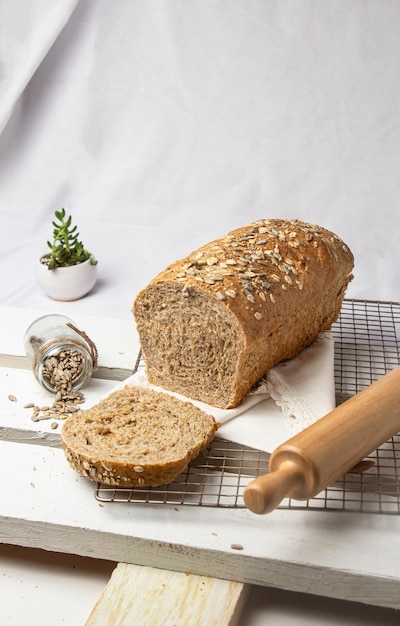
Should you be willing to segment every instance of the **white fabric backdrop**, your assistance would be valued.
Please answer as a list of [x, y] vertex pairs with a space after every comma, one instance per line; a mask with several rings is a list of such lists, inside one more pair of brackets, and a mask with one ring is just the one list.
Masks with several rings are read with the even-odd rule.
[[[0, 215], [2, 235], [0, 301], [1, 305], [128, 317], [135, 293], [167, 264], [216, 236], [260, 217], [297, 217], [331, 228], [349, 244], [356, 257], [355, 278], [347, 294], [351, 297], [398, 301], [400, 277], [399, 218], [400, 176], [400, 3], [396, 0], [87, 0], [0, 0]], [[99, 258], [99, 281], [95, 291], [79, 302], [64, 304], [49, 301], [34, 281], [33, 264], [51, 234], [50, 216], [63, 206], [72, 213], [85, 243]]]
[[[399, 225], [400, 159], [400, 1], [391, 0], [0, 0], [0, 305], [44, 310], [131, 318], [130, 307], [135, 293], [165, 265], [205, 242], [256, 218], [279, 216], [306, 219], [331, 228], [351, 246], [356, 258], [355, 278], [347, 294], [352, 297], [399, 301], [400, 267]], [[84, 241], [99, 259], [99, 284], [91, 294], [78, 302], [61, 304], [45, 298], [34, 281], [33, 264], [51, 234], [50, 217], [62, 205], [72, 212]], [[315, 615], [300, 607], [312, 623], [338, 609], [336, 605], [318, 604]], [[299, 609], [299, 600], [283, 596], [273, 606], [277, 614], [284, 602]], [[266, 598], [264, 588], [258, 605]], [[260, 610], [260, 623], [266, 622]]]

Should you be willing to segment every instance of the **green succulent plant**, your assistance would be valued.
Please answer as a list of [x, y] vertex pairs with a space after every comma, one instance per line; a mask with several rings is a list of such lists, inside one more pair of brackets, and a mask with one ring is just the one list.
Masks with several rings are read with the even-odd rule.
[[43, 257], [43, 262], [47, 265], [49, 270], [59, 267], [66, 267], [79, 264], [89, 259], [91, 265], [96, 265], [97, 261], [92, 254], [86, 250], [82, 242], [78, 240], [79, 235], [76, 225], [72, 226], [72, 219], [71, 215], [67, 215], [64, 208], [59, 211], [55, 211], [55, 219], [52, 223], [54, 227], [53, 234], [53, 242], [47, 241], [47, 244], [51, 252]]

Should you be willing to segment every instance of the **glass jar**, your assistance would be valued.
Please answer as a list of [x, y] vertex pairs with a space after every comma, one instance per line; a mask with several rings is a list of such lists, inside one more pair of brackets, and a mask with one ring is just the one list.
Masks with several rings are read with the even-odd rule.
[[93, 371], [97, 368], [97, 351], [95, 345], [85, 333], [77, 328], [72, 320], [61, 314], [49, 314], [36, 319], [27, 329], [24, 338], [24, 343], [26, 354], [30, 358], [33, 372], [39, 383], [46, 389], [54, 393], [76, 390], [80, 389], [92, 375]]

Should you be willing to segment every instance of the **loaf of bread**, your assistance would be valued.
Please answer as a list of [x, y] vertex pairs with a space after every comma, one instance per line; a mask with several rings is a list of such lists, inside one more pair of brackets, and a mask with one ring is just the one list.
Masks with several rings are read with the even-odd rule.
[[93, 407], [68, 416], [63, 425], [61, 436], [61, 441], [67, 460], [76, 471], [91, 480], [110, 485], [126, 487], [147, 487], [168, 484], [174, 480], [213, 438], [218, 426], [213, 417], [207, 414], [188, 402], [183, 401], [172, 396], [145, 388], [127, 385], [122, 389], [113, 392]]
[[294, 357], [303, 349], [312, 343], [320, 332], [328, 330], [339, 314], [347, 285], [352, 278], [353, 256], [346, 244], [335, 234], [321, 227], [297, 220], [264, 219], [235, 230], [221, 238], [207, 244], [166, 268], [137, 295], [132, 306], [146, 367], [147, 377], [151, 383], [220, 408], [237, 407], [257, 381], [278, 362]]

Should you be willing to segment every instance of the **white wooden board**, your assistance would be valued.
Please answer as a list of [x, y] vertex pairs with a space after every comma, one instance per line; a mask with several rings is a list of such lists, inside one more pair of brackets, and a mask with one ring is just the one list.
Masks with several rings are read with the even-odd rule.
[[[311, 593], [336, 598], [349, 599], [380, 606], [400, 608], [400, 569], [398, 562], [400, 527], [400, 516], [318, 511], [277, 510], [267, 516], [259, 517], [244, 509], [232, 509], [160, 505], [102, 504], [95, 500], [93, 484], [80, 477], [67, 465], [62, 450], [48, 445], [57, 435], [41, 423], [38, 436], [21, 404], [31, 400], [32, 394], [42, 394], [41, 388], [34, 386], [29, 370], [1, 367], [0, 426], [10, 434], [7, 441], [0, 441], [0, 542], [100, 558], [218, 578]], [[103, 333], [97, 319], [100, 354], [102, 341], [124, 345], [124, 333], [120, 334], [121, 321], [105, 320]], [[116, 382], [98, 379], [86, 390], [89, 397], [96, 401]], [[16, 335], [27, 325], [23, 315], [10, 325], [7, 311], [2, 311], [3, 328], [13, 328]], [[34, 443], [15, 443], [16, 432], [32, 431], [20, 440]], [[3, 337], [0, 351], [5, 352], [3, 345], [12, 349], [14, 343]], [[114, 358], [109, 364], [124, 368], [127, 362]], [[8, 401], [8, 393], [15, 393], [18, 403]], [[129, 332], [131, 351], [137, 348]]]
[[45, 446], [0, 442], [1, 497], [0, 502], [0, 542], [107, 559], [281, 588], [379, 605], [400, 608], [400, 569], [398, 563], [400, 519], [396, 516], [278, 510], [265, 517], [256, 516], [245, 510], [225, 510], [201, 507], [101, 504], [95, 500], [91, 483], [79, 477], [66, 464], [62, 450]]

